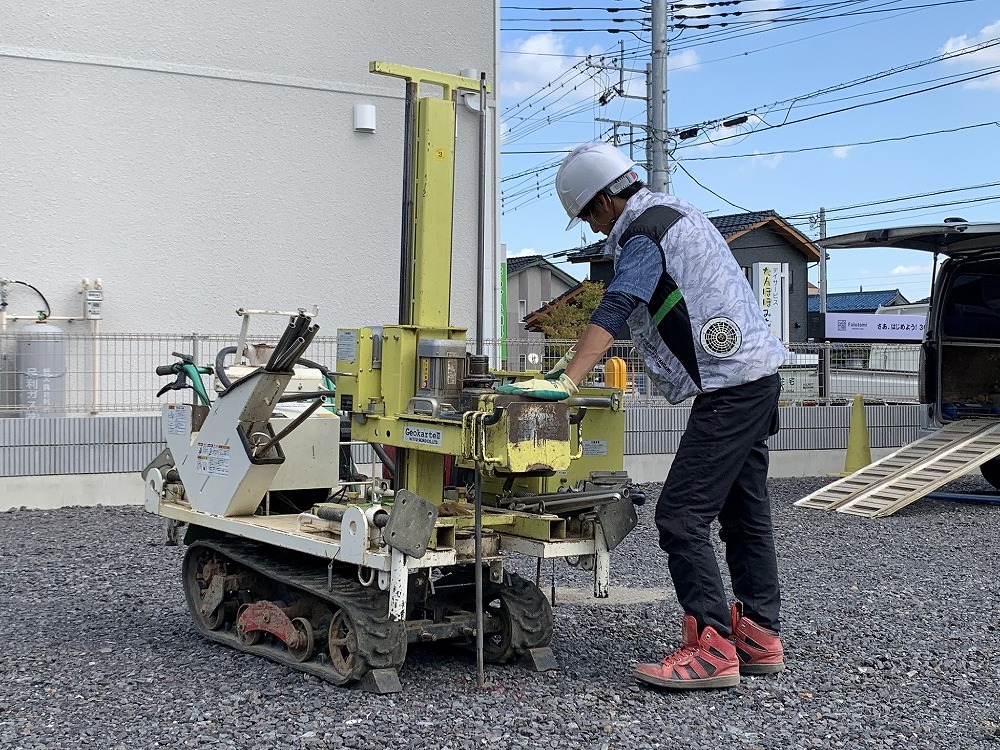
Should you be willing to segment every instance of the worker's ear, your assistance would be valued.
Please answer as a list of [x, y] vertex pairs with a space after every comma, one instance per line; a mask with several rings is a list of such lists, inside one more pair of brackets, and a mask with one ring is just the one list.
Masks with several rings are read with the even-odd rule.
[[611, 204], [611, 200], [607, 194], [601, 191], [595, 198], [594, 209], [592, 213], [594, 217], [599, 219], [602, 218], [605, 212], [612, 208]]

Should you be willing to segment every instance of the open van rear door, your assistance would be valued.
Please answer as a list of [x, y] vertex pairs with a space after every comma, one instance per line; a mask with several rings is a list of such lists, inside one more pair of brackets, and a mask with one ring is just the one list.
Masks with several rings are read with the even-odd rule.
[[843, 234], [818, 240], [817, 244], [828, 249], [882, 247], [919, 250], [938, 253], [952, 257], [1000, 248], [1000, 223], [964, 223], [948, 223], [868, 230]]

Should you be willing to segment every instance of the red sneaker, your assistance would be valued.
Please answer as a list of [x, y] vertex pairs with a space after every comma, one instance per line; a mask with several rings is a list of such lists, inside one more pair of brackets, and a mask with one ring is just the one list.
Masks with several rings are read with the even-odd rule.
[[741, 674], [758, 675], [775, 673], [784, 670], [783, 647], [778, 633], [759, 625], [750, 618], [742, 615], [742, 604], [738, 601], [732, 605], [731, 613], [732, 619], [732, 640], [739, 659], [739, 670]]
[[673, 689], [695, 689], [731, 687], [739, 684], [740, 678], [739, 672], [740, 666], [734, 645], [731, 641], [723, 637], [712, 627], [706, 627], [699, 637], [697, 623], [693, 616], [685, 615], [682, 621], [683, 644], [681, 648], [657, 663], [635, 665], [633, 676], [640, 681], [661, 687]]

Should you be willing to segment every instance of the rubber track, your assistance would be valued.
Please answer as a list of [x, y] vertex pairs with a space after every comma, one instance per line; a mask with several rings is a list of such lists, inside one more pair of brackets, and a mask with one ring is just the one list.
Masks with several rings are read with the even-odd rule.
[[510, 643], [499, 647], [491, 643], [489, 635], [486, 637], [484, 658], [493, 663], [504, 663], [519, 657], [529, 650], [549, 646], [553, 635], [553, 617], [551, 607], [546, 597], [536, 585], [515, 573], [510, 573], [506, 585], [490, 583], [485, 588], [483, 600], [487, 603], [499, 596], [505, 606], [511, 622], [511, 634]]
[[284, 559], [275, 555], [272, 547], [234, 537], [214, 540], [199, 540], [190, 545], [185, 557], [184, 568], [186, 573], [189, 558], [201, 549], [209, 549], [273, 582], [295, 589], [321, 601], [332, 609], [342, 609], [350, 617], [358, 642], [355, 667], [347, 680], [329, 664], [329, 656], [319, 657], [326, 644], [317, 637], [317, 655], [307, 662], [298, 662], [291, 658], [284, 646], [266, 642], [248, 646], [239, 639], [233, 627], [217, 631], [207, 630], [197, 613], [183, 573], [185, 593], [195, 626], [204, 637], [248, 653], [260, 655], [297, 670], [309, 673], [340, 685], [350, 684], [360, 679], [371, 670], [383, 668], [399, 669], [405, 659], [407, 644], [405, 623], [388, 620], [388, 594], [335, 574], [330, 588], [325, 564], [318, 558], [315, 565], [305, 564], [305, 558]]

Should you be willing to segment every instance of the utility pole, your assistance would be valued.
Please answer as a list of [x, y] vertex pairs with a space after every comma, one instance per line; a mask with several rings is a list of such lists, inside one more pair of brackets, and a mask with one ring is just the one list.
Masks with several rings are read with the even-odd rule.
[[651, 32], [652, 52], [648, 75], [649, 85], [649, 97], [647, 110], [648, 138], [649, 186], [653, 191], [668, 192], [670, 185], [666, 145], [667, 103], [667, 65], [668, 51], [667, 34], [668, 17], [671, 13], [668, 0], [651, 0]]
[[[646, 155], [645, 167], [648, 173], [649, 188], [658, 192], [669, 192], [670, 182], [667, 148], [667, 75], [669, 50], [668, 39], [668, 28], [672, 12], [672, 3], [668, 0], [651, 0], [651, 34], [652, 48], [651, 59], [644, 69], [624, 68], [624, 45], [622, 44], [618, 65], [608, 65], [588, 60], [588, 66], [606, 70], [616, 70], [619, 74], [619, 87], [604, 93], [599, 101], [602, 105], [610, 101], [612, 92], [620, 98], [640, 99], [646, 102], [646, 124], [595, 117], [597, 122], [606, 122], [614, 126], [614, 140], [617, 146], [619, 127], [640, 128], [645, 131]], [[629, 95], [625, 92], [625, 72], [646, 74], [646, 96]]]
[[[648, 85], [649, 65], [644, 69], [626, 68], [624, 64], [625, 53], [624, 42], [620, 42], [619, 55], [616, 65], [607, 65], [588, 60], [588, 66], [604, 70], [613, 70], [618, 72], [619, 80], [617, 88], [613, 87], [603, 93], [599, 100], [600, 105], [606, 105], [612, 98], [634, 99], [646, 102], [648, 111]], [[613, 126], [613, 134], [612, 143], [616, 146], [620, 145], [618, 131], [620, 127], [628, 129], [628, 141], [630, 158], [634, 160], [635, 130], [637, 128], [647, 131], [647, 137], [644, 139], [648, 145], [648, 114], [646, 126], [628, 121], [596, 117], [594, 121], [607, 123]], [[625, 76], [626, 72], [646, 74], [647, 78], [647, 96], [638, 96], [627, 93]], [[650, 168], [648, 161], [644, 165], [648, 172]], [[646, 152], [648, 159], [649, 149], [647, 144]]]
[[[819, 300], [820, 324], [823, 331], [822, 358], [819, 381], [819, 394], [822, 399], [827, 397], [831, 363], [829, 340], [827, 341], [825, 332], [827, 308], [827, 249], [820, 245], [820, 261], [819, 265], [820, 281]], [[820, 240], [827, 238], [827, 224], [825, 207], [820, 207], [818, 216], [819, 236]]]

